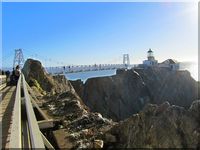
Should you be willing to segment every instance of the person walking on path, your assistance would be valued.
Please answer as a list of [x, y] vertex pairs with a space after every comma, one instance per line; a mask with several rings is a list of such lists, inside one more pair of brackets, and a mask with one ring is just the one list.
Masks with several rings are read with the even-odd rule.
[[14, 73], [15, 73], [15, 77], [16, 85], [19, 78], [20, 74], [21, 74], [19, 65], [17, 65]]
[[8, 80], [10, 76], [10, 71], [8, 70], [5, 72], [6, 76], [6, 84], [8, 84]]

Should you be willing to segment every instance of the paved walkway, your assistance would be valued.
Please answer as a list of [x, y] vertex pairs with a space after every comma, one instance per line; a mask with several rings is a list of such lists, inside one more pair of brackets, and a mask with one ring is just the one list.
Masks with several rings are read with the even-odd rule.
[[16, 86], [8, 86], [6, 87], [0, 91], [0, 140], [1, 138], [0, 145], [0, 149], [3, 148], [9, 148], [10, 130], [12, 122], [12, 113], [14, 105], [15, 95], [16, 90]]

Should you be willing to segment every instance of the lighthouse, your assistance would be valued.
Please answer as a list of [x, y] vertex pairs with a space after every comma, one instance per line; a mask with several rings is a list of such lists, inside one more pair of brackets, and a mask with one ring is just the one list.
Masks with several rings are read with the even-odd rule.
[[144, 60], [143, 63], [144, 66], [154, 66], [158, 64], [158, 61], [156, 60], [155, 59], [153, 51], [152, 52], [151, 47], [147, 52], [147, 60]]
[[154, 61], [155, 60], [153, 52], [150, 48], [147, 52], [147, 59], [150, 61]]

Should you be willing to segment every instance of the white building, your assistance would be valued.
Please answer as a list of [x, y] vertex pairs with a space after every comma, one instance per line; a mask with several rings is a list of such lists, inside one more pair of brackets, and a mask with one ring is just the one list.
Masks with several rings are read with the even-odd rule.
[[173, 70], [178, 70], [179, 68], [179, 64], [176, 60], [172, 59], [168, 59], [166, 60], [161, 63], [159, 63], [159, 67], [168, 68], [172, 69]]
[[147, 53], [147, 60], [144, 60], [143, 63], [144, 66], [155, 66], [159, 63], [157, 62], [159, 61], [155, 60], [153, 52], [150, 48]]
[[155, 60], [153, 52], [150, 48], [147, 53], [147, 60], [144, 60], [143, 62], [143, 66], [146, 67], [157, 67], [168, 68], [172, 70], [178, 70], [179, 68], [179, 64], [176, 60], [172, 59], [168, 59], [162, 62], [163, 63], [159, 63], [157, 62], [159, 61]]

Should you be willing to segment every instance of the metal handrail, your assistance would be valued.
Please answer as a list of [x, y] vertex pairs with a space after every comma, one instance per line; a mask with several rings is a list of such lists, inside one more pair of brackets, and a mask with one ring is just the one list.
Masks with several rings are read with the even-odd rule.
[[15, 101], [13, 113], [13, 117], [12, 121], [13, 120], [11, 128], [10, 144], [9, 147], [12, 148], [22, 148], [21, 135], [21, 75], [20, 75], [17, 85], [16, 90]]
[[43, 139], [41, 135], [41, 132], [40, 132], [34, 112], [31, 102], [28, 92], [25, 79], [24, 75], [22, 73], [22, 80], [24, 93], [25, 99], [26, 110], [27, 114], [29, 130], [30, 131], [31, 145], [32, 148], [45, 148], [43, 141]]
[[22, 85], [24, 93], [25, 106], [26, 110], [27, 121], [29, 133], [29, 138], [31, 146], [31, 148], [40, 148], [45, 149], [45, 146], [51, 149], [55, 149], [53, 147], [41, 132], [35, 115], [30, 97], [28, 92], [27, 83], [23, 74], [21, 73], [17, 84], [16, 91], [14, 107], [13, 112], [13, 116], [11, 128], [11, 133], [9, 147], [12, 148], [19, 148], [19, 149], [23, 148], [22, 139], [22, 123], [21, 112], [22, 114], [21, 107], [21, 100], [22, 102], [21, 95], [21, 85]]

